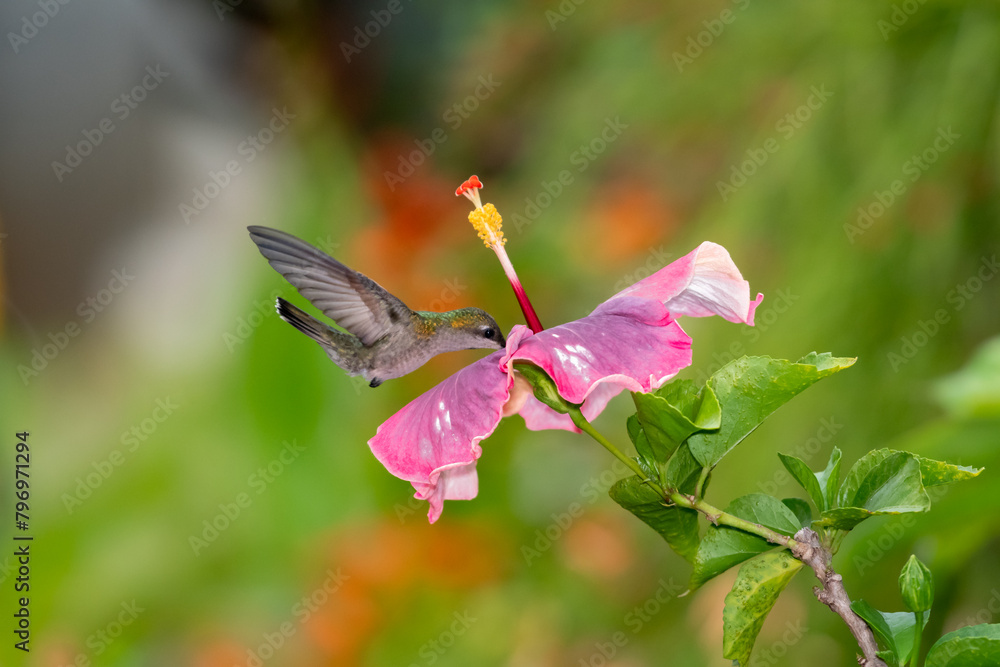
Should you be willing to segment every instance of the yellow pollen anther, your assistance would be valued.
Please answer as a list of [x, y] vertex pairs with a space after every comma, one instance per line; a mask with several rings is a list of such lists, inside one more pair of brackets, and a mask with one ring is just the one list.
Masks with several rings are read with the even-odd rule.
[[486, 203], [481, 208], [477, 208], [469, 214], [469, 220], [476, 230], [479, 237], [487, 247], [504, 246], [506, 241], [501, 230], [502, 222], [502, 218], [492, 203]]

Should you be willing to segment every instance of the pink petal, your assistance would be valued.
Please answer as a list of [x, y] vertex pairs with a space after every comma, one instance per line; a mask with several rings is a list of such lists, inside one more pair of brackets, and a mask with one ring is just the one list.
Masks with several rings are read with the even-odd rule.
[[[546, 330], [524, 339], [511, 356], [512, 360], [527, 360], [542, 368], [554, 380], [561, 396], [572, 403], [584, 404], [583, 412], [589, 419], [600, 413], [612, 397], [623, 389], [645, 392], [652, 391], [691, 363], [691, 341], [662, 304], [645, 298], [622, 297], [601, 306], [587, 317]], [[575, 430], [568, 417], [558, 415], [530, 398], [521, 411], [530, 429], [557, 428]]]
[[664, 304], [674, 316], [683, 315], [698, 317], [718, 315], [731, 322], [740, 322], [752, 325], [755, 310], [764, 296], [759, 293], [754, 301], [750, 300], [749, 282], [745, 281], [726, 250], [722, 246], [706, 241], [689, 254], [664, 267], [655, 273], [616, 294], [609, 301], [628, 296], [653, 299]]
[[[478, 485], [475, 463], [482, 453], [479, 443], [493, 432], [500, 421], [512, 381], [511, 374], [505, 368], [510, 352], [499, 350], [459, 371], [405, 406], [381, 425], [369, 443], [372, 452], [392, 475], [411, 482], [416, 490], [415, 497], [428, 500], [430, 504], [428, 519], [433, 523], [440, 516], [444, 499], [470, 499], [476, 496]], [[508, 339], [508, 349], [515, 350], [523, 335], [531, 333], [524, 327], [515, 327]]]

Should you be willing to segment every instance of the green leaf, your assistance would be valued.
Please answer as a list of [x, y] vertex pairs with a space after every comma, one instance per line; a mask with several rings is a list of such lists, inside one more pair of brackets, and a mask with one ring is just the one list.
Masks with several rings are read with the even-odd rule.
[[924, 667], [994, 667], [1000, 663], [1000, 624], [982, 624], [974, 626], [968, 626], [947, 634], [940, 638], [932, 647], [926, 657]]
[[677, 450], [668, 463], [664, 476], [667, 486], [674, 488], [682, 493], [693, 494], [702, 470], [702, 467], [691, 453], [688, 444], [684, 443]]
[[794, 513], [798, 519], [800, 527], [807, 527], [811, 524], [812, 518], [811, 508], [807, 502], [798, 498], [787, 498], [782, 500], [782, 503]]
[[703, 466], [713, 467], [734, 447], [755, 429], [767, 416], [796, 395], [819, 380], [850, 366], [856, 361], [852, 358], [835, 358], [828, 354], [820, 355], [813, 353], [795, 363], [785, 360], [776, 360], [769, 357], [743, 357], [728, 364], [713, 375], [705, 385], [713, 389], [722, 410], [721, 426], [718, 431], [696, 433], [689, 438], [688, 442], [695, 457]]
[[839, 483], [841, 458], [841, 451], [836, 446], [832, 449], [829, 461], [824, 471], [815, 474], [822, 490], [825, 499], [826, 505], [825, 509], [829, 509], [835, 506], [836, 502], [836, 496]]
[[[880, 645], [884, 647], [893, 659], [887, 661], [902, 665], [908, 663], [914, 648], [915, 632], [917, 620], [916, 615], [911, 612], [882, 612], [876, 609], [864, 600], [857, 600], [851, 603], [851, 609], [867, 623], [875, 635]], [[924, 613], [921, 619], [921, 631], [926, 624], [929, 614]]]
[[913, 454], [882, 449], [870, 452], [857, 461], [848, 473], [838, 493], [838, 507], [822, 513], [822, 525], [849, 530], [870, 516], [927, 511], [930, 507], [930, 499], [921, 481], [920, 463]]
[[658, 532], [677, 553], [692, 562], [698, 548], [699, 537], [697, 513], [695, 510], [665, 505], [662, 497], [636, 476], [632, 476], [618, 481], [611, 487], [609, 494], [613, 500]]
[[754, 643], [767, 616], [780, 594], [803, 564], [784, 549], [758, 556], [741, 567], [733, 587], [726, 597], [723, 615], [723, 656], [744, 667], [748, 664]]
[[696, 390], [694, 383], [688, 380], [672, 382], [654, 393], [633, 393], [638, 419], [648, 439], [656, 462], [666, 463], [678, 446], [695, 432], [718, 429], [721, 422], [720, 406], [711, 387], [705, 386], [700, 392]]
[[[775, 547], [762, 538], [727, 526], [711, 526], [698, 546], [690, 584], [693, 589], [734, 566]], [[798, 517], [780, 501], [768, 495], [757, 493], [737, 498], [726, 508], [726, 512], [789, 536], [797, 532], [801, 527]]]
[[[628, 434], [638, 454], [648, 462], [655, 463], [656, 459], [651, 446], [639, 420], [637, 415], [634, 414], [628, 417], [626, 425]], [[652, 479], [658, 479], [659, 475], [652, 477]]]
[[928, 487], [968, 480], [978, 476], [985, 469], [968, 467], [916, 456], [920, 463], [921, 475], [924, 486]]
[[792, 476], [805, 490], [815, 506], [821, 512], [827, 508], [824, 493], [817, 477], [804, 461], [796, 457], [779, 453], [778, 456], [784, 466]]

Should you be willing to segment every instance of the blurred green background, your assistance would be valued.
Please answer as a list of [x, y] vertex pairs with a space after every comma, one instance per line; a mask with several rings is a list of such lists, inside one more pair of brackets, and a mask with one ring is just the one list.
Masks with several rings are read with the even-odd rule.
[[[0, 56], [0, 256], [3, 292], [1, 421], [4, 431], [0, 538], [10, 545], [14, 432], [28, 430], [32, 449], [32, 652], [14, 651], [6, 610], [0, 660], [3, 665], [418, 665], [722, 665], [721, 609], [734, 572], [681, 599], [690, 568], [650, 530], [606, 497], [620, 470], [595, 443], [565, 432], [528, 433], [519, 418], [505, 420], [484, 446], [477, 500], [451, 503], [433, 527], [409, 485], [388, 475], [365, 443], [393, 411], [482, 353], [454, 353], [373, 391], [337, 370], [318, 347], [273, 315], [274, 296], [303, 300], [259, 257], [244, 228], [259, 223], [293, 232], [372, 277], [417, 309], [486, 308], [508, 331], [521, 316], [501, 271], [465, 221], [469, 208], [453, 189], [474, 172], [504, 217], [509, 252], [545, 324], [578, 318], [612, 294], [710, 239], [727, 247], [754, 291], [765, 292], [755, 330], [711, 319], [682, 321], [694, 340], [694, 365], [680, 376], [701, 379], [734, 356], [756, 353], [795, 359], [813, 350], [860, 357], [854, 368], [817, 386], [780, 411], [722, 463], [707, 494], [715, 505], [756, 490], [797, 495], [775, 453], [794, 453], [820, 469], [836, 444], [848, 465], [869, 449], [889, 446], [988, 469], [980, 478], [940, 494], [928, 516], [869, 520], [849, 536], [835, 562], [851, 594], [886, 610], [902, 610], [895, 577], [911, 552], [932, 568], [939, 593], [925, 638], [974, 622], [1000, 622], [1000, 342], [1000, 288], [995, 257], [1000, 239], [1000, 9], [992, 2], [691, 3], [669, 2], [356, 3], [272, 2], [45, 4], [18, 0], [0, 10], [7, 38]], [[803, 573], [782, 597], [759, 637], [753, 665], [853, 665], [856, 648], [841, 621], [811, 597], [812, 579]], [[597, 423], [623, 445], [630, 401], [620, 396]], [[2, 609], [13, 609], [15, 565], [6, 545], [0, 552]]]

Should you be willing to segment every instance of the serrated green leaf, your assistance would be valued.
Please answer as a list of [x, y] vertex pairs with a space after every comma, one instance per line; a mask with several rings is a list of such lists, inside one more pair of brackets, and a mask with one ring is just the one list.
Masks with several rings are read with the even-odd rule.
[[656, 463], [665, 463], [681, 444], [692, 434], [701, 431], [718, 429], [721, 421], [720, 406], [710, 386], [697, 391], [693, 382], [686, 380], [672, 382], [652, 394], [632, 393], [637, 410], [637, 417], [646, 435]]
[[675, 506], [666, 506], [661, 496], [636, 476], [632, 476], [618, 481], [611, 487], [609, 494], [613, 500], [658, 532], [677, 553], [689, 561], [693, 561], [699, 542], [697, 511]]
[[797, 457], [786, 455], [779, 453], [778, 456], [785, 468], [806, 492], [816, 508], [821, 512], [827, 508], [824, 493], [816, 476], [806, 463]]
[[974, 626], [968, 626], [947, 634], [940, 638], [932, 647], [926, 657], [924, 667], [994, 667], [1000, 664], [1000, 624], [983, 624]]
[[704, 466], [714, 467], [721, 458], [753, 431], [767, 416], [796, 395], [819, 380], [850, 366], [856, 361], [852, 358], [835, 358], [828, 354], [820, 355], [814, 353], [795, 363], [785, 360], [776, 360], [769, 357], [743, 357], [728, 364], [713, 375], [707, 383], [714, 391], [722, 410], [721, 426], [718, 431], [695, 433], [687, 441], [695, 458]]
[[921, 482], [920, 463], [913, 454], [882, 449], [870, 452], [857, 461], [848, 473], [838, 493], [838, 507], [822, 513], [822, 525], [849, 530], [870, 516], [928, 511], [931, 500]]
[[[908, 663], [914, 648], [915, 632], [917, 621], [916, 615], [911, 612], [881, 612], [865, 601], [860, 599], [851, 603], [851, 609], [869, 625], [879, 643], [891, 659], [886, 660], [889, 664], [904, 664]], [[921, 620], [921, 632], [927, 622], [929, 614], [923, 613]]]
[[760, 555], [741, 567], [733, 587], [726, 597], [723, 615], [723, 654], [725, 658], [734, 660], [738, 665], [746, 666], [749, 662], [754, 643], [767, 616], [780, 594], [801, 567], [802, 563], [785, 550]]
[[[776, 547], [762, 538], [736, 529], [724, 526], [711, 526], [697, 548], [691, 580], [691, 589], [695, 588], [732, 567], [757, 555]], [[728, 513], [766, 527], [785, 535], [794, 535], [801, 527], [797, 516], [779, 500], [768, 495], [757, 493], [737, 498], [724, 510]]]
[[922, 457], [916, 456], [920, 463], [921, 475], [924, 486], [928, 487], [968, 480], [976, 477], [985, 469], [957, 465]]
[[812, 518], [811, 508], [807, 502], [798, 498], [787, 498], [780, 501], [793, 512], [798, 519], [800, 527], [807, 527], [811, 524]]
[[839, 484], [841, 457], [841, 451], [835, 445], [831, 452], [830, 458], [824, 471], [815, 474], [822, 490], [826, 505], [825, 509], [829, 509], [835, 506], [836, 502], [836, 496]]

